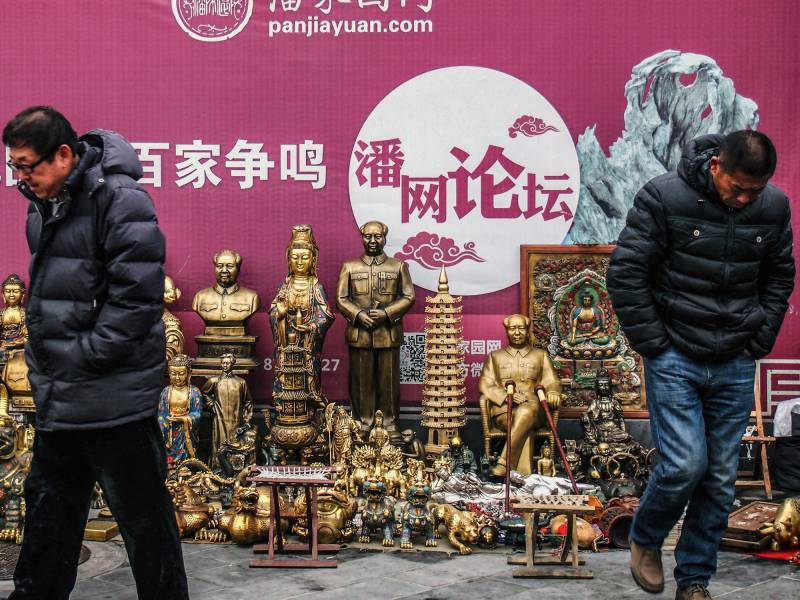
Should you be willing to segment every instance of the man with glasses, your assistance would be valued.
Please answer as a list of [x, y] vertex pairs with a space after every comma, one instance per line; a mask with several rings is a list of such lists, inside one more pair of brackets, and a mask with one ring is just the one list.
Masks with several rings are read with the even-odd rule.
[[36, 407], [34, 454], [25, 486], [26, 513], [23, 543], [14, 578], [13, 600], [67, 599], [75, 583], [78, 558], [94, 482], [99, 480], [123, 536], [140, 599], [188, 599], [187, 585], [172, 502], [164, 483], [166, 476], [165, 446], [155, 417], [164, 370], [163, 287], [164, 238], [159, 229], [152, 201], [136, 182], [142, 175], [141, 165], [132, 146], [120, 135], [97, 129], [78, 139], [66, 117], [48, 106], [35, 106], [20, 112], [4, 127], [2, 139], [10, 153], [9, 167], [16, 172], [19, 190], [29, 201], [26, 235], [31, 251], [26, 358]]
[[686, 510], [681, 536], [675, 551], [677, 600], [709, 598], [707, 586], [716, 569], [718, 544], [725, 530], [734, 495], [740, 443], [753, 406], [755, 362], [772, 349], [786, 311], [795, 276], [789, 199], [769, 182], [777, 163], [775, 148], [767, 136], [755, 131], [739, 131], [726, 135], [706, 135], [688, 143], [677, 170], [652, 179], [638, 192], [610, 262], [607, 281], [615, 311], [633, 348], [643, 356], [652, 433], [660, 460], [652, 474], [631, 528], [631, 571], [637, 584], [648, 592], [659, 593], [664, 586], [660, 549], [666, 536]]

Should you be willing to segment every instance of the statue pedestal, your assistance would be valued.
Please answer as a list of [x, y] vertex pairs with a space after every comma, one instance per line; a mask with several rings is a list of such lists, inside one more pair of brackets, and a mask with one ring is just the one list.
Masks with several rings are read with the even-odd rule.
[[242, 372], [248, 374], [257, 368], [259, 364], [255, 356], [255, 347], [258, 337], [245, 335], [206, 335], [194, 336], [198, 348], [197, 357], [193, 363], [193, 375], [209, 375], [218, 374], [220, 370], [220, 357], [224, 354], [232, 354], [236, 360], [236, 367], [235, 372]]

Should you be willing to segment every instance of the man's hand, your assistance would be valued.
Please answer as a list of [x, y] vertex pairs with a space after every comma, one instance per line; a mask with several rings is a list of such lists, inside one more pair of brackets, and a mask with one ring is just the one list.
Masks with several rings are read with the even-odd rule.
[[366, 310], [362, 310], [357, 314], [355, 319], [356, 325], [369, 330], [373, 328], [375, 324], [374, 320], [372, 319], [370, 315]]
[[555, 411], [559, 409], [561, 398], [561, 394], [558, 392], [547, 392], [547, 401], [548, 407], [551, 411]]
[[369, 317], [373, 320], [374, 326], [378, 326], [388, 321], [388, 316], [385, 310], [381, 309], [375, 308], [369, 310]]
[[523, 394], [524, 393], [519, 392], [515, 392], [513, 396], [512, 396], [514, 404], [519, 405], [528, 402], [528, 397]]

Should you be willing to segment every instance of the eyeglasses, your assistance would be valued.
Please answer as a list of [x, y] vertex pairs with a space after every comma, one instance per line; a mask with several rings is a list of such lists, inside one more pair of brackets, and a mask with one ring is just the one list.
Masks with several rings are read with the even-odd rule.
[[42, 163], [49, 159], [52, 159], [52, 154], [48, 155], [46, 154], [38, 160], [32, 164], [21, 164], [12, 162], [12, 160], [8, 160], [6, 164], [12, 171], [26, 175], [30, 175], [34, 170], [38, 166]]

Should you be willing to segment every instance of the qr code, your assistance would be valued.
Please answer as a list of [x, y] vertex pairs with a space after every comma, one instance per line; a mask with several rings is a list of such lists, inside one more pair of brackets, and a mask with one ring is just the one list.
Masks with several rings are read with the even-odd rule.
[[404, 333], [404, 343], [400, 349], [400, 383], [419, 384], [423, 384], [426, 365], [425, 345], [426, 339], [425, 333]]

